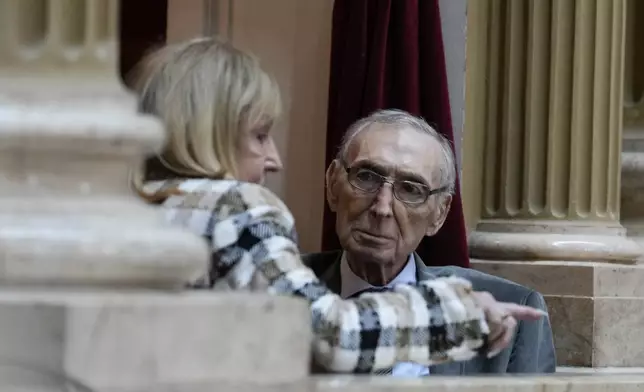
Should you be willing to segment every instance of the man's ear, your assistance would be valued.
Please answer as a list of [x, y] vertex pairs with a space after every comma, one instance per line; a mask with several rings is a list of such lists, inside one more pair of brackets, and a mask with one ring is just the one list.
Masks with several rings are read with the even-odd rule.
[[337, 177], [338, 173], [339, 163], [337, 160], [333, 160], [327, 169], [325, 176], [326, 194], [327, 202], [331, 211], [336, 212], [338, 201], [338, 181]]
[[443, 225], [446, 219], [450, 209], [452, 200], [452, 194], [448, 194], [441, 197], [437, 207], [437, 211], [433, 215], [432, 220], [429, 225], [426, 232], [425, 236], [432, 236], [436, 234], [440, 229]]

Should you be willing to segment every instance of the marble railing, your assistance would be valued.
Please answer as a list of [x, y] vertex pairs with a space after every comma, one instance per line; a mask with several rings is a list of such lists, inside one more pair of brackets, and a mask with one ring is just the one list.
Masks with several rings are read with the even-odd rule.
[[465, 392], [490, 392], [494, 391], [513, 392], [607, 392], [644, 391], [644, 374], [636, 374], [604, 375], [596, 374], [580, 375], [560, 374], [537, 376], [443, 377], [432, 377], [421, 379], [394, 379], [390, 377], [326, 377], [313, 380], [314, 390], [318, 392], [440, 392], [452, 391]]

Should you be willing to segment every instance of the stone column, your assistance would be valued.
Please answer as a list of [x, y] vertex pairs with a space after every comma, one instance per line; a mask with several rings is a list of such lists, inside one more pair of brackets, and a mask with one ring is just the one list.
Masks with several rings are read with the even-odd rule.
[[625, 236], [625, 230], [619, 223], [625, 24], [625, 0], [521, 0], [493, 0], [486, 3], [488, 38], [486, 120], [482, 126], [485, 133], [482, 219], [468, 240], [475, 267], [531, 286], [544, 294], [549, 304], [560, 364], [571, 366], [644, 366], [644, 342], [630, 331], [644, 324], [644, 269], [632, 265], [641, 253], [639, 247]]
[[139, 165], [144, 156], [161, 147], [165, 136], [158, 120], [137, 114], [136, 98], [124, 89], [118, 75], [117, 0], [0, 0], [0, 338], [0, 391], [16, 387], [52, 389], [71, 379], [94, 390], [127, 391], [204, 386], [210, 390], [226, 391], [254, 385], [287, 389], [305, 379], [308, 372], [310, 325], [306, 304], [294, 299], [245, 294], [180, 293], [183, 283], [205, 270], [209, 256], [204, 240], [182, 230], [166, 226], [158, 210], [142, 203], [130, 188], [130, 169]]
[[619, 204], [623, 59], [623, 1], [524, 1], [492, 1], [490, 12], [490, 53], [496, 53], [489, 63], [484, 173], [482, 219], [470, 239], [472, 256], [515, 259], [630, 261], [636, 258], [638, 250], [624, 235], [625, 231], [619, 223]]
[[626, 56], [625, 73], [624, 131], [623, 138], [622, 163], [621, 223], [627, 230], [627, 235], [636, 242], [644, 249], [644, 70], [644, 44], [640, 38], [644, 32], [644, 4], [635, 0], [627, 0]]

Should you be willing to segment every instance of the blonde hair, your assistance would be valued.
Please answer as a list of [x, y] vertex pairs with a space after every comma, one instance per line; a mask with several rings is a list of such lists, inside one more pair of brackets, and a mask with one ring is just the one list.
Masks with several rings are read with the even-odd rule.
[[166, 147], [157, 157], [159, 162], [172, 173], [181, 176], [216, 178], [233, 178], [237, 176], [236, 157], [237, 143], [243, 130], [273, 122], [281, 113], [281, 101], [279, 89], [274, 79], [261, 68], [256, 58], [219, 39], [210, 37], [194, 39], [180, 44], [165, 46], [149, 54], [138, 64], [129, 80], [130, 84], [140, 95], [140, 111], [158, 116], [164, 123], [168, 137]]

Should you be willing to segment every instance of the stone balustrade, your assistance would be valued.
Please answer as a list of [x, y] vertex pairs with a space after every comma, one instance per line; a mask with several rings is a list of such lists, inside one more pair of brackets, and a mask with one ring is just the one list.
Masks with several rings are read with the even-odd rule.
[[445, 392], [451, 391], [466, 392], [491, 392], [495, 391], [514, 392], [627, 392], [644, 391], [644, 374], [638, 374], [561, 374], [545, 376], [469, 377], [433, 377], [422, 379], [394, 379], [390, 377], [329, 377], [316, 379], [315, 384], [316, 392]]

